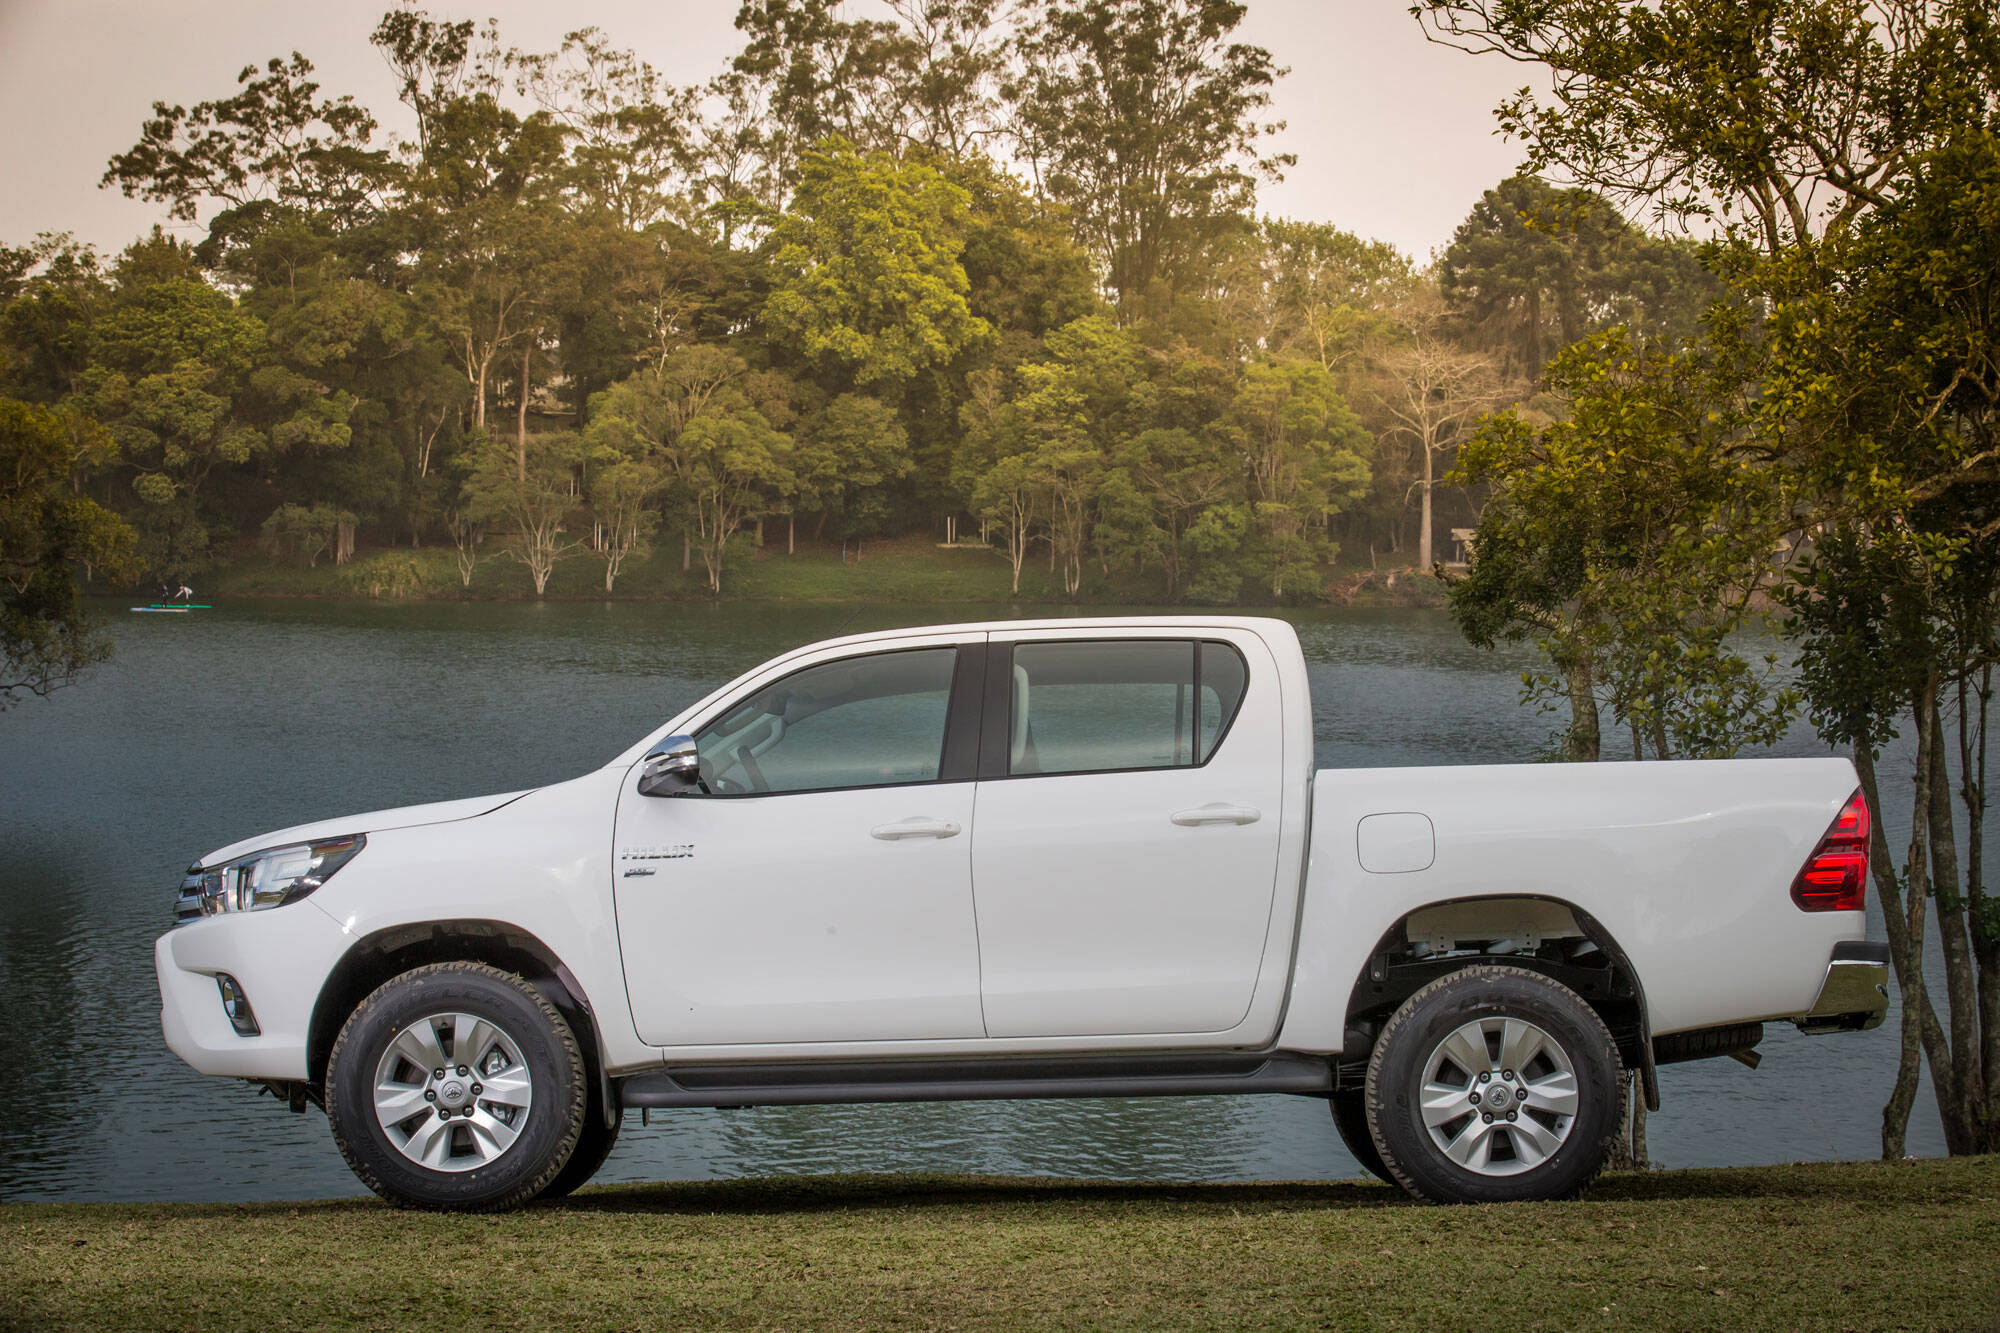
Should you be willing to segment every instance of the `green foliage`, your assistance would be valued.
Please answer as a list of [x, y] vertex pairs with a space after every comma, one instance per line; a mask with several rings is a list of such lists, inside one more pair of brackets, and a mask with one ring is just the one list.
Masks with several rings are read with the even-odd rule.
[[339, 529], [343, 523], [351, 526], [355, 521], [354, 516], [324, 502], [309, 507], [287, 502], [276, 510], [263, 522], [262, 533], [267, 550], [279, 551], [288, 549], [304, 560], [309, 568], [315, 567], [319, 557], [333, 547]]
[[1524, 697], [1550, 708], [1566, 700], [1572, 713], [1559, 748], [1564, 758], [1595, 759], [1601, 754], [1600, 704], [1631, 733], [1634, 757], [1726, 757], [1744, 745], [1767, 744], [1781, 735], [1799, 706], [1791, 690], [1775, 687], [1769, 657], [1759, 670], [1731, 642], [1748, 618], [1788, 518], [1775, 477], [1749, 464], [1745, 438], [1756, 367], [1703, 346], [1680, 351], [1637, 347], [1618, 329], [1570, 347], [1550, 366], [1549, 382], [1568, 404], [1566, 417], [1538, 430], [1511, 412], [1489, 420], [1459, 453], [1458, 480], [1491, 487], [1467, 575], [1450, 589], [1450, 609], [1469, 639], [1480, 646], [1526, 638], [1543, 650], [1550, 667], [1524, 677]]
[[963, 348], [989, 337], [990, 326], [972, 314], [967, 300], [968, 280], [960, 263], [968, 195], [933, 169], [878, 153], [865, 155], [838, 138], [806, 153], [797, 195], [770, 235], [775, 282], [763, 313], [773, 332], [810, 362], [847, 372], [859, 386], [892, 389], [955, 358]]
[[97, 424], [79, 415], [0, 397], [0, 711], [15, 704], [24, 695], [46, 696], [110, 656], [111, 644], [81, 605], [75, 583], [76, 566], [83, 565], [96, 574], [117, 578], [131, 572], [133, 533], [119, 517], [70, 489], [74, 468], [104, 447]]

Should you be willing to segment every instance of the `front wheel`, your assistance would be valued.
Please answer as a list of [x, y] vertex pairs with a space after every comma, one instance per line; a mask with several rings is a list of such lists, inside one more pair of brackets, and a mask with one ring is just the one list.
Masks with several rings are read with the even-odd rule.
[[326, 1104], [336, 1143], [361, 1182], [399, 1206], [486, 1212], [518, 1206], [549, 1186], [563, 1170], [578, 1143], [588, 1099], [585, 1061], [567, 1021], [540, 993], [517, 976], [475, 963], [424, 966], [396, 977], [372, 993], [349, 1017], [331, 1051], [326, 1080]]
[[1572, 1197], [1586, 1188], [1603, 1169], [1619, 1129], [1624, 1080], [1614, 1042], [1601, 1019], [1575, 992], [1548, 977], [1517, 967], [1478, 965], [1448, 975], [1415, 992], [1386, 1023], [1371, 1056], [1366, 1083], [1370, 1134], [1388, 1171], [1410, 1194], [1430, 1202], [1499, 1202]]

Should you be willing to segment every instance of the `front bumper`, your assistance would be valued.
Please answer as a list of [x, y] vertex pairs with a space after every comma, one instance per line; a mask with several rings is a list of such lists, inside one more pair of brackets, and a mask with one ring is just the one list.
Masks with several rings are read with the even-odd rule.
[[1820, 991], [1809, 1012], [1795, 1020], [1801, 1031], [1812, 1034], [1873, 1029], [1882, 1023], [1887, 1008], [1890, 955], [1887, 944], [1857, 941], [1835, 944]]
[[[325, 980], [350, 942], [347, 933], [311, 900], [266, 910], [203, 917], [172, 929], [155, 942], [155, 963], [161, 998], [161, 1025], [168, 1047], [195, 1070], [205, 1074], [269, 1080], [303, 1080], [308, 1076], [307, 1040], [312, 1011]], [[230, 1022], [215, 978], [225, 972], [235, 979], [254, 1011], [260, 1032], [242, 1036]]]

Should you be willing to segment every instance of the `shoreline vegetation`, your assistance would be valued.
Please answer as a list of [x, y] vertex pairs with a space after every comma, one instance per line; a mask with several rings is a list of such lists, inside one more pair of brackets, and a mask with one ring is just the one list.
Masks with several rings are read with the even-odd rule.
[[2000, 1156], [1916, 1161], [1613, 1173], [1580, 1202], [1427, 1208], [1374, 1181], [1170, 1185], [930, 1176], [849, 1176], [610, 1186], [582, 1191], [565, 1204], [497, 1217], [403, 1213], [369, 1200], [248, 1204], [9, 1204], [0, 1208], [0, 1330], [372, 1328], [533, 1308], [542, 1327], [969, 1328], [1459, 1327], [1477, 1307], [1498, 1312], [1507, 1328], [1999, 1328]]
[[[602, 560], [581, 558], [556, 566], [545, 592], [538, 596], [523, 566], [497, 551], [482, 553], [469, 580], [462, 580], [456, 552], [449, 547], [393, 548], [364, 551], [342, 565], [323, 560], [312, 568], [249, 549], [194, 582], [201, 599], [302, 598], [365, 600], [906, 602], [1160, 607], [1178, 613], [1260, 614], [1286, 604], [1275, 598], [1214, 607], [1162, 598], [1156, 581], [1138, 572], [1112, 570], [1073, 595], [1062, 590], [1060, 571], [1029, 567], [1014, 593], [1005, 552], [970, 544], [944, 545], [919, 536], [847, 543], [800, 543], [792, 554], [779, 544], [747, 549], [734, 562], [720, 595], [710, 593], [699, 560], [683, 571], [677, 549], [664, 545], [642, 558], [627, 558], [611, 591], [604, 590]], [[1443, 608], [1444, 584], [1412, 568], [1330, 568], [1317, 597], [1288, 599], [1290, 604], [1366, 607]]]

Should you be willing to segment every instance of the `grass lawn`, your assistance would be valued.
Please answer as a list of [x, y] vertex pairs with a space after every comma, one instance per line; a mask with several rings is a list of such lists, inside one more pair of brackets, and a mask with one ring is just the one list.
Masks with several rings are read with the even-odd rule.
[[[795, 554], [786, 554], [780, 527], [762, 549], [745, 537], [732, 550], [722, 578], [725, 599], [784, 602], [1063, 603], [1138, 605], [1165, 603], [1160, 572], [1088, 568], [1080, 597], [1070, 599], [1040, 553], [1023, 567], [1018, 596], [1012, 590], [1010, 565], [997, 549], [940, 546], [923, 536], [852, 543], [844, 559], [840, 544], [800, 542]], [[220, 566], [192, 580], [203, 599], [236, 596], [284, 596], [530, 599], [534, 593], [525, 565], [504, 555], [505, 544], [496, 540], [483, 548], [469, 587], [461, 581], [454, 553], [448, 545], [363, 551], [346, 567], [322, 558], [315, 568], [244, 545]], [[710, 595], [699, 557], [683, 572], [678, 542], [662, 542], [648, 557], [627, 559], [610, 594], [605, 593], [603, 558], [584, 552], [556, 565], [545, 596], [564, 599], [707, 599]], [[1346, 568], [1327, 570], [1325, 595], [1336, 601], [1367, 605], [1442, 605], [1436, 582], [1398, 570], [1401, 582]]]
[[926, 1177], [829, 1178], [614, 1187], [585, 1191], [566, 1204], [493, 1218], [396, 1212], [372, 1202], [243, 1205], [13, 1205], [0, 1207], [0, 1328], [208, 1329], [355, 1328], [1205, 1328], [1392, 1327], [1426, 1331], [1609, 1327], [1692, 1329], [2000, 1328], [2000, 1158], [1612, 1175], [1581, 1203], [1426, 1209], [1375, 1183], [1146, 1186]]

